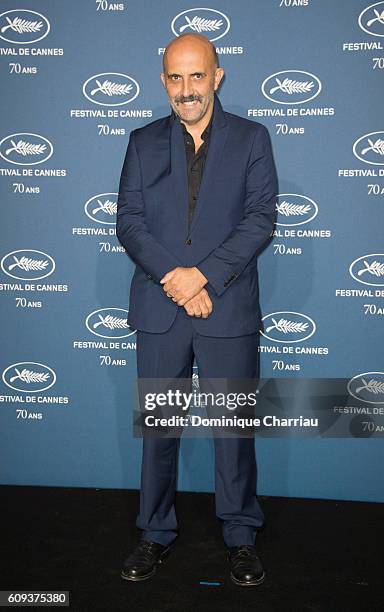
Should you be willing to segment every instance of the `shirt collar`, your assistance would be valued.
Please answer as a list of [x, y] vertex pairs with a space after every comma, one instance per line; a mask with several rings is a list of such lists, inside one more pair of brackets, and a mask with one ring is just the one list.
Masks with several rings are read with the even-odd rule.
[[[204, 141], [208, 138], [209, 138], [212, 126], [213, 116], [213, 111], [210, 120], [208, 124], [204, 130], [201, 135], [202, 140]], [[189, 133], [184, 123], [181, 122], [180, 119], [173, 109], [172, 108], [171, 117], [172, 121], [179, 121], [180, 124], [183, 130], [183, 132], [184, 136]]]

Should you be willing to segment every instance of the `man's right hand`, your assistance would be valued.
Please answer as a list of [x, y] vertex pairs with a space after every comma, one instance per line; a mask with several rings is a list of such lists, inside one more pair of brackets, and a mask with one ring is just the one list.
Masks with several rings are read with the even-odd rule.
[[184, 307], [188, 315], [193, 316], [199, 317], [206, 318], [210, 315], [213, 309], [212, 302], [206, 289], [203, 288], [198, 294], [185, 303], [183, 307]]

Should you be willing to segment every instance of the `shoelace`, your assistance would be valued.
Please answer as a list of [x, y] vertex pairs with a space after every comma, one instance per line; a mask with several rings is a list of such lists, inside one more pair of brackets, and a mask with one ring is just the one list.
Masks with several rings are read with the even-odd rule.
[[146, 541], [142, 541], [137, 548], [130, 556], [129, 560], [133, 561], [149, 560], [149, 556], [153, 556], [154, 554], [153, 550], [155, 547], [154, 543]]
[[140, 544], [140, 548], [145, 549], [151, 550], [156, 547], [155, 543], [143, 540]]
[[247, 546], [243, 546], [245, 547], [240, 547], [236, 554], [236, 556], [253, 556], [254, 552], [253, 549]]
[[232, 557], [232, 562], [234, 566], [239, 569], [242, 568], [247, 568], [249, 565], [249, 563], [253, 563], [257, 558], [257, 557], [253, 548], [247, 546], [243, 546], [234, 553]]

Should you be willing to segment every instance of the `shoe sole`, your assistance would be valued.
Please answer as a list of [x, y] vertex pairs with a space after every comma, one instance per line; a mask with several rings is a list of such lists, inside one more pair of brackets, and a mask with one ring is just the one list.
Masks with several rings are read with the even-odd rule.
[[144, 576], [137, 577], [125, 575], [123, 571], [121, 573], [121, 578], [128, 581], [133, 581], [135, 582], [144, 581], [152, 577], [156, 572], [157, 566], [161, 564], [166, 560], [169, 555], [171, 551], [169, 550], [165, 552], [164, 552], [162, 557], [160, 557], [152, 571], [148, 574]]
[[266, 576], [265, 571], [262, 576], [258, 579], [254, 581], [250, 582], [243, 582], [236, 579], [232, 573], [230, 573], [230, 577], [232, 581], [233, 582], [237, 585], [246, 587], [249, 586], [257, 586], [263, 583], [265, 579]]
[[121, 578], [128, 581], [132, 581], [137, 582], [146, 580], [152, 577], [156, 572], [156, 568], [154, 568], [152, 572], [150, 574], [140, 577], [126, 576], [122, 571], [121, 575]]

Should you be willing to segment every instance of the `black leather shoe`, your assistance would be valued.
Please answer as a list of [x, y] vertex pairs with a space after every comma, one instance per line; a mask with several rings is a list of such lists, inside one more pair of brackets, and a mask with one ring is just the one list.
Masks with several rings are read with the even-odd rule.
[[145, 580], [153, 576], [156, 571], [156, 566], [162, 563], [169, 554], [172, 547], [153, 542], [144, 540], [141, 540], [139, 544], [124, 562], [121, 577], [126, 580], [135, 581]]
[[260, 560], [256, 553], [256, 547], [253, 545], [240, 545], [242, 546], [228, 547], [227, 559], [230, 565], [231, 574], [230, 575], [232, 581], [239, 586], [255, 586], [261, 584], [265, 578], [265, 574]]

